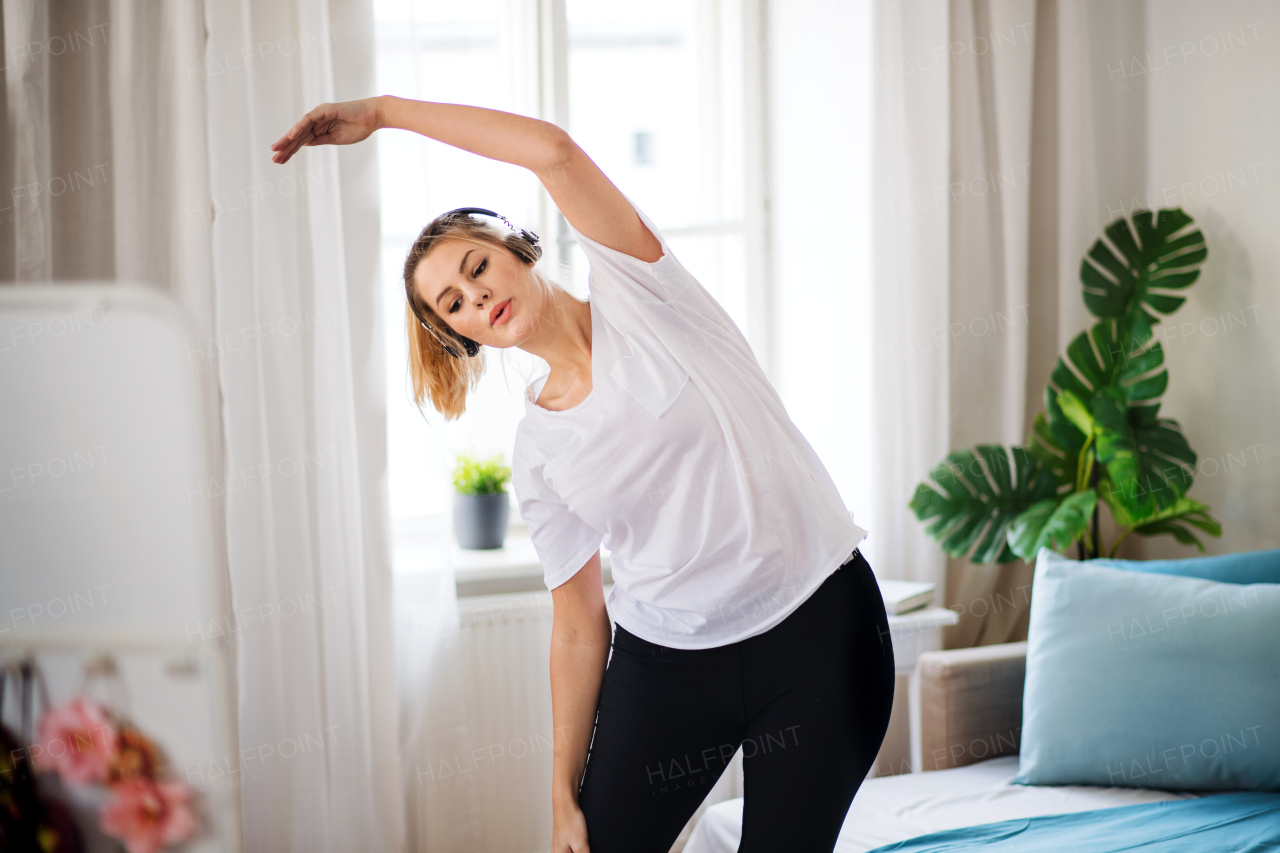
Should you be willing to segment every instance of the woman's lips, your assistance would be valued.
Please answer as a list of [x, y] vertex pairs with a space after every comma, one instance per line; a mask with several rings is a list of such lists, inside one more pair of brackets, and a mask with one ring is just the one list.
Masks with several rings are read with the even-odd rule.
[[490, 322], [492, 326], [500, 325], [506, 322], [509, 317], [509, 308], [510, 298], [494, 308], [494, 315]]

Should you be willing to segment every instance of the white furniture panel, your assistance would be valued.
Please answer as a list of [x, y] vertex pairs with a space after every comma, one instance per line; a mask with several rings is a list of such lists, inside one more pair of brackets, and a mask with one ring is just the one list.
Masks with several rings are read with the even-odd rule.
[[[56, 285], [0, 288], [0, 642], [0, 654], [7, 663], [30, 657], [45, 675], [55, 705], [75, 691], [85, 662], [99, 657], [112, 661], [126, 692], [116, 707], [161, 743], [175, 776], [197, 789], [204, 834], [185, 849], [205, 853], [240, 850], [239, 789], [232, 774], [213, 775], [214, 768], [233, 766], [237, 753], [233, 669], [229, 646], [209, 639], [209, 625], [226, 622], [224, 563], [218, 543], [216, 506], [203, 498], [217, 474], [210, 465], [209, 425], [218, 423], [216, 413], [208, 410], [201, 348], [177, 304], [149, 290], [122, 285]], [[71, 792], [78, 812], [92, 808], [89, 798]], [[89, 850], [104, 849], [101, 838], [89, 838]]]

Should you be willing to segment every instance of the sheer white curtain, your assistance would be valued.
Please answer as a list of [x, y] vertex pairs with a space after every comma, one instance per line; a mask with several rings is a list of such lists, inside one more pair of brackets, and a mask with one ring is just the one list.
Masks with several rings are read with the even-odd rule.
[[924, 0], [902, 3], [884, 0], [874, 8], [876, 78], [873, 93], [873, 271], [873, 324], [874, 351], [873, 389], [875, 502], [868, 541], [871, 560], [885, 576], [943, 583], [944, 558], [905, 507], [916, 479], [947, 452], [949, 417], [945, 343], [935, 339], [934, 330], [947, 325], [948, 205], [936, 199], [935, 188], [949, 186], [948, 149], [949, 65], [934, 58], [933, 47], [949, 43], [946, 0]]
[[[405, 800], [407, 850], [416, 851], [461, 851], [481, 849], [502, 828], [484, 826], [485, 801], [493, 794], [475, 778], [476, 757], [472, 750], [479, 746], [487, 749], [496, 740], [493, 732], [484, 730], [483, 722], [467, 719], [467, 680], [477, 675], [466, 670], [469, 643], [473, 645], [475, 632], [465, 630], [460, 618], [453, 570], [444, 569], [406, 573], [397, 576], [395, 611], [397, 661], [399, 682], [401, 761]], [[546, 811], [540, 786], [532, 786], [502, 804], [508, 823], [525, 827], [531, 815]], [[538, 715], [532, 706], [513, 715], [521, 720]], [[396, 559], [421, 559], [421, 553], [401, 552]]]
[[1143, 54], [1142, 5], [1032, 0], [876, 0], [875, 7], [876, 75], [874, 102], [874, 292], [876, 468], [876, 565], [898, 567], [898, 576], [936, 582], [962, 620], [948, 635], [949, 647], [1004, 642], [1025, 634], [1031, 571], [1023, 562], [983, 567], [945, 558], [906, 505], [915, 487], [949, 451], [981, 443], [1022, 444], [1042, 400], [1044, 382], [1056, 356], [1087, 321], [1077, 282], [1078, 260], [1108, 220], [1101, 198], [1126, 197], [1144, 181], [1144, 112], [1142, 99], [1120, 97], [1107, 81], [1105, 58]]
[[358, 851], [404, 848], [392, 634], [378, 255], [376, 148], [306, 149], [284, 167], [271, 164], [268, 146], [304, 112], [323, 101], [373, 94], [372, 3], [313, 0], [147, 4], [124, 0], [47, 4], [38, 0], [2, 0], [6, 71], [0, 176], [13, 188], [0, 237], [0, 280], [29, 282], [97, 278], [144, 284], [173, 296], [189, 312], [202, 337], [190, 365], [211, 375], [221, 476], [200, 491], [221, 510], [233, 611], [219, 626], [236, 645], [241, 755], [229, 775], [240, 787], [246, 851]]
[[366, 187], [374, 181], [367, 164], [348, 164], [332, 146], [305, 150], [283, 167], [270, 163], [268, 146], [307, 109], [337, 98], [334, 54], [357, 51], [367, 70], [363, 78], [372, 90], [371, 24], [359, 30], [352, 22], [372, 17], [367, 4], [360, 18], [335, 19], [324, 0], [308, 2], [207, 3], [205, 66], [211, 198], [228, 206], [212, 215], [212, 259], [217, 323], [228, 339], [248, 337], [249, 355], [219, 359], [227, 470], [256, 477], [256, 499], [227, 503], [227, 536], [233, 596], [239, 610], [275, 605], [283, 616], [287, 600], [320, 600], [298, 616], [260, 621], [260, 631], [240, 642], [241, 744], [267, 744], [324, 730], [326, 746], [307, 755], [260, 766], [260, 773], [241, 782], [244, 831], [249, 849], [310, 851], [395, 849], [401, 844], [402, 810], [399, 780], [390, 617], [389, 527], [385, 502], [385, 455], [376, 455], [385, 440], [380, 386], [370, 389], [381, 349], [376, 344], [376, 232], [362, 235], [360, 280], [349, 281], [344, 226], [344, 171], [363, 167]]

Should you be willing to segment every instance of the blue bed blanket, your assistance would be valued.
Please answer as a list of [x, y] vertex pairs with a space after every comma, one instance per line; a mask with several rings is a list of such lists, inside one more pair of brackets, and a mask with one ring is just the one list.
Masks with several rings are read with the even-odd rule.
[[872, 853], [936, 853], [981, 848], [992, 853], [1111, 853], [1141, 851], [1168, 853], [1204, 853], [1209, 850], [1236, 853], [1280, 853], [1280, 792], [1250, 792], [1219, 793], [1198, 798], [1100, 809], [1074, 813], [1032, 817], [941, 831], [876, 848]]

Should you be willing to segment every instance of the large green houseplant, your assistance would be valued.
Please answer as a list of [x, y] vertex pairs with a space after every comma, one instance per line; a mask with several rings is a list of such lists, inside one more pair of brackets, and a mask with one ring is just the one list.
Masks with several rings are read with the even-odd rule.
[[[1086, 307], [1098, 320], [1089, 331], [1078, 334], [1057, 361], [1045, 392], [1044, 410], [1036, 417], [1028, 446], [1009, 448], [990, 444], [953, 452], [930, 473], [933, 483], [919, 483], [909, 506], [948, 555], [981, 564], [1033, 558], [1043, 545], [1059, 551], [1076, 543], [1081, 556], [1113, 555], [1128, 535], [1169, 535], [1205, 550], [1195, 531], [1218, 537], [1222, 531], [1206, 506], [1188, 497], [1197, 459], [1176, 421], [1157, 416], [1168, 378], [1162, 346], [1152, 328], [1186, 301], [1180, 293], [1196, 281], [1207, 253], [1203, 236], [1180, 208], [1134, 212], [1111, 223], [1082, 260], [1080, 271]], [[1120, 529], [1106, 550], [1099, 541], [1098, 506], [1105, 503]]]

